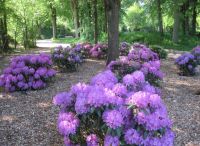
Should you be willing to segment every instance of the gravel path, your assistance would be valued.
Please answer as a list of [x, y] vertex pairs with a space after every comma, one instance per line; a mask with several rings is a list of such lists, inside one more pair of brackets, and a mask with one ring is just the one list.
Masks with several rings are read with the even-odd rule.
[[[87, 62], [80, 66], [78, 72], [70, 73], [59, 73], [54, 82], [50, 84], [47, 88], [37, 91], [28, 91], [27, 93], [17, 92], [6, 94], [0, 93], [0, 146], [59, 146], [63, 145], [62, 138], [58, 133], [56, 127], [56, 120], [58, 112], [58, 108], [52, 105], [52, 97], [60, 91], [68, 90], [72, 84], [79, 82], [87, 82], [94, 75], [103, 70], [105, 65], [104, 61], [87, 60]], [[173, 128], [176, 134], [175, 146], [200, 146], [200, 95], [195, 95], [197, 91], [200, 91], [200, 76], [190, 77], [177, 76], [178, 71], [173, 63], [174, 54], [171, 54], [169, 59], [162, 61], [162, 68], [166, 75], [163, 84], [163, 97], [167, 105], [170, 116], [174, 122], [174, 126]], [[6, 57], [0, 59], [0, 71], [8, 62], [10, 56]]]
[[164, 97], [163, 97], [168, 109], [169, 114], [172, 119], [173, 123], [173, 130], [175, 131], [176, 135], [175, 146], [200, 146], [200, 95], [196, 95], [197, 92], [200, 92], [200, 75], [197, 75], [193, 77], [186, 77], [177, 75], [178, 71], [176, 67], [173, 63], [174, 63], [174, 59], [170, 58], [168, 60], [162, 61], [162, 69], [165, 73], [166, 77], [164, 79], [163, 87], [164, 87], [163, 91]]

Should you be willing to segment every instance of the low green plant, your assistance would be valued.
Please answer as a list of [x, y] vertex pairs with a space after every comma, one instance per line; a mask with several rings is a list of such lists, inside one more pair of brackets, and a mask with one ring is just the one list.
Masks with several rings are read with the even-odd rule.
[[153, 45], [149, 47], [151, 48], [151, 50], [158, 54], [159, 58], [162, 59], [166, 59], [168, 54], [166, 50], [161, 46], [157, 45]]

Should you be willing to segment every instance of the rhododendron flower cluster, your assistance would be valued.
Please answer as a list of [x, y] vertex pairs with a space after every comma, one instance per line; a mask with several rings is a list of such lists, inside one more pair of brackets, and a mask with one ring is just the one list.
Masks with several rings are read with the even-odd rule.
[[52, 64], [52, 61], [50, 55], [45, 54], [42, 54], [38, 55], [32, 55], [18, 56], [12, 59], [10, 63], [9, 67], [5, 68], [2, 75], [0, 77], [0, 87], [3, 87], [5, 91], [11, 91], [9, 92], [15, 91], [19, 91], [31, 89], [40, 89], [45, 87], [48, 80], [55, 76], [56, 72], [56, 71], [51, 68]]
[[130, 44], [126, 42], [122, 42], [121, 44], [120, 42], [120, 49], [119, 47], [120, 52], [120, 56], [127, 56], [131, 48], [131, 45]]
[[52, 59], [55, 64], [61, 69], [72, 71], [75, 71], [76, 70], [78, 65], [83, 62], [82, 49], [81, 50], [82, 46], [79, 44], [78, 44], [72, 48], [70, 47], [62, 48], [62, 46], [59, 46], [55, 48], [52, 52]]
[[187, 75], [185, 76], [190, 75], [194, 75], [195, 73], [195, 69], [197, 65], [197, 60], [196, 60], [194, 55], [190, 53], [185, 53], [183, 54], [175, 60], [175, 64], [177, 65], [181, 72], [179, 73], [182, 75]]
[[120, 57], [120, 59], [116, 61], [112, 61], [108, 66], [108, 69], [111, 69], [117, 75], [118, 79], [122, 79], [122, 78], [125, 74], [129, 74], [134, 72], [135, 70], [139, 70], [143, 72], [147, 81], [152, 84], [158, 86], [159, 86], [159, 82], [163, 79], [164, 74], [163, 73], [160, 69], [160, 61], [157, 54], [153, 52], [148, 48], [144, 45], [140, 44], [133, 44], [132, 49], [129, 53], [128, 56], [129, 57], [125, 56]]
[[[144, 62], [130, 60], [126, 57], [123, 57], [118, 61], [111, 63], [106, 70], [94, 76], [88, 84], [80, 83], [73, 85], [69, 91], [60, 93], [55, 96], [53, 100], [54, 104], [60, 106], [60, 111], [58, 121], [58, 130], [64, 137], [64, 142], [66, 146], [72, 145], [82, 145], [95, 146], [100, 145], [109, 146], [128, 145], [161, 146], [173, 146], [174, 134], [171, 129], [172, 123], [168, 116], [166, 107], [161, 98], [160, 90], [152, 85], [147, 79], [146, 70], [144, 72], [142, 68], [148, 68], [148, 72], [154, 75], [156, 69], [160, 68], [159, 60], [151, 60]], [[145, 63], [153, 64], [152, 68], [146, 67]], [[127, 66], [127, 68], [122, 68], [123, 64]], [[124, 69], [128, 69], [125, 71], [121, 71]]]
[[145, 45], [137, 43], [136, 43], [132, 45], [131, 48], [131, 49], [128, 55], [128, 59], [130, 60], [134, 60], [139, 62], [143, 62], [154, 61], [159, 60], [158, 54], [154, 52], [149, 48]]
[[108, 46], [105, 44], [97, 44], [93, 45], [93, 49], [92, 47], [90, 51], [90, 56], [94, 58], [100, 58], [98, 59], [103, 58], [105, 58], [108, 50]]

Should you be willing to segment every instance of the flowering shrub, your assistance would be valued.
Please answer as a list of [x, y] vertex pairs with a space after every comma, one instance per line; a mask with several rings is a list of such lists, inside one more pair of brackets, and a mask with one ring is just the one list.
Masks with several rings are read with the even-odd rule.
[[5, 68], [2, 75], [0, 77], [0, 87], [3, 87], [5, 91], [11, 91], [9, 92], [15, 91], [19, 91], [31, 89], [40, 89], [45, 87], [47, 82], [48, 81], [53, 77], [54, 77], [56, 73], [55, 70], [51, 69], [52, 63], [50, 55], [45, 54], [41, 54], [39, 55], [33, 55], [19, 56], [12, 59], [10, 64], [9, 67]]
[[158, 54], [152, 51], [151, 49], [144, 45], [142, 44], [136, 43], [131, 46], [132, 48], [129, 53], [128, 55], [128, 59], [131, 60], [133, 60], [141, 63], [150, 61], [154, 61], [159, 60]]
[[185, 76], [190, 75], [194, 75], [195, 73], [195, 69], [197, 65], [197, 60], [196, 62], [195, 56], [190, 53], [185, 53], [179, 57], [175, 60], [175, 64], [177, 65], [181, 72], [179, 73], [182, 75], [187, 75]]
[[196, 46], [192, 51], [192, 54], [194, 55], [196, 62], [197, 60], [198, 65], [200, 65], [200, 46]]
[[120, 49], [119, 47], [120, 52], [120, 56], [127, 56], [129, 52], [131, 47], [129, 43], [125, 42], [121, 42], [123, 43], [120, 43]]
[[160, 90], [156, 87], [152, 86], [151, 82], [148, 81], [147, 74], [151, 74], [161, 78], [163, 77], [158, 73], [160, 68], [159, 60], [151, 57], [143, 58], [139, 61], [132, 58], [124, 57], [109, 64], [107, 70], [103, 71], [92, 78], [89, 84], [79, 83], [71, 87], [70, 91], [57, 94], [53, 99], [54, 104], [61, 107], [58, 120], [58, 130], [64, 137], [65, 146], [76, 145], [85, 145], [92, 146], [103, 145], [108, 146], [129, 145], [158, 146], [173, 146], [174, 133], [171, 130], [172, 123], [168, 117], [166, 108], [160, 96]]
[[78, 65], [83, 62], [82, 52], [81, 45], [77, 44], [79, 45], [74, 46], [74, 48], [66, 47], [68, 48], [62, 48], [62, 46], [60, 46], [56, 48], [52, 51], [52, 59], [55, 64], [61, 69], [70, 71], [74, 71], [76, 70]]
[[107, 53], [108, 47], [106, 44], [95, 44], [91, 50], [90, 51], [90, 56], [94, 58], [100, 58], [98, 59], [102, 58], [105, 58]]
[[81, 55], [85, 57], [83, 58], [89, 58], [91, 56], [90, 51], [93, 47], [93, 45], [89, 43], [83, 43], [82, 45], [81, 43], [82, 49], [83, 54], [82, 52], [83, 55]]

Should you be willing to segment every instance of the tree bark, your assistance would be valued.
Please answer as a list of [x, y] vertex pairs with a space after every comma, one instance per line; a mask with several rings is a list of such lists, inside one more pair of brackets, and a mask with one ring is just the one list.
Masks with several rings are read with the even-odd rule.
[[119, 18], [120, 4], [120, 0], [106, 0], [106, 4], [108, 19], [107, 18], [108, 26], [108, 53], [107, 64], [109, 64], [112, 60], [116, 60], [119, 56]]
[[177, 43], [179, 39], [179, 35], [180, 21], [180, 12], [179, 8], [175, 2], [174, 15], [174, 21], [173, 30], [173, 34], [172, 41], [175, 43]]
[[54, 7], [52, 3], [50, 3], [51, 15], [52, 23], [52, 27], [53, 39], [56, 39], [57, 37], [57, 14], [55, 6]]
[[106, 0], [104, 0], [104, 12], [105, 16], [104, 25], [104, 32], [107, 33], [107, 26], [108, 28], [107, 19], [107, 9]]
[[78, 38], [80, 36], [79, 29], [80, 25], [79, 18], [79, 11], [78, 4], [78, 0], [71, 0], [71, 4], [73, 16], [74, 24], [75, 33], [75, 37]]
[[8, 50], [9, 46], [9, 41], [7, 29], [7, 15], [5, 3], [5, 0], [4, 0], [0, 3], [2, 4], [1, 8], [2, 14], [0, 17], [0, 27], [1, 31], [0, 29], [1, 34], [2, 46], [2, 51], [5, 52]]
[[95, 0], [93, 1], [94, 11], [94, 41], [96, 45], [98, 41], [98, 20], [97, 7], [97, 0]]
[[188, 14], [189, 4], [189, 0], [185, 1], [181, 7], [181, 12], [182, 18], [181, 22], [182, 24], [182, 28], [183, 34], [184, 34], [188, 35], [189, 33], [189, 18]]
[[163, 36], [163, 26], [162, 13], [161, 4], [161, 0], [157, 0], [157, 4], [158, 18], [158, 23], [160, 35]]
[[191, 32], [194, 36], [196, 33], [196, 28], [197, 20], [196, 22], [197, 14], [196, 8], [197, 2], [197, 0], [193, 0], [192, 3], [192, 27]]

